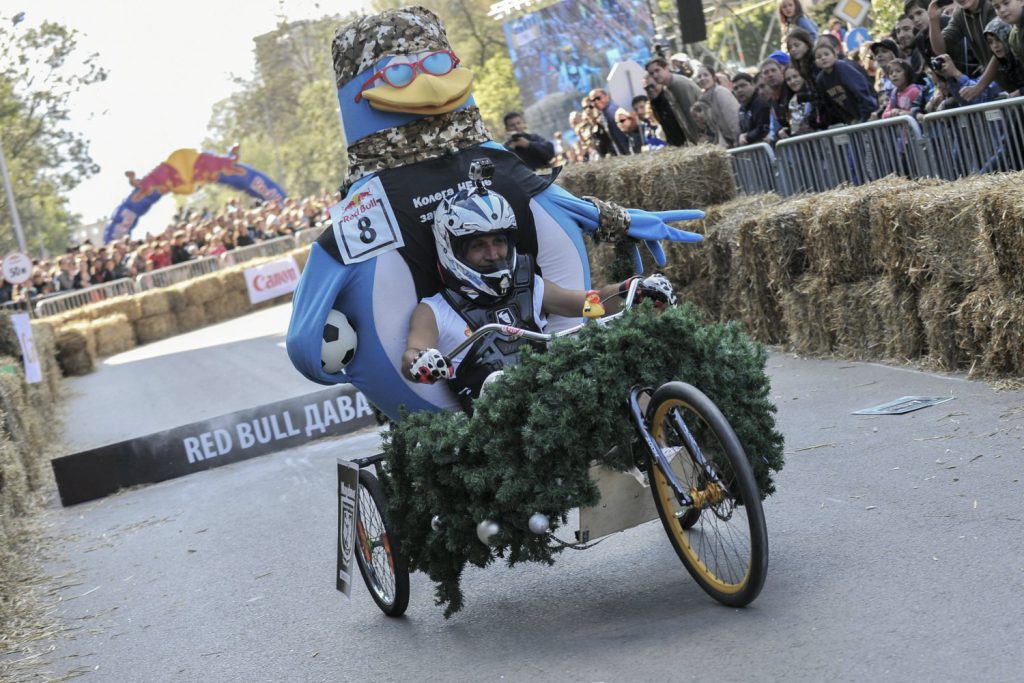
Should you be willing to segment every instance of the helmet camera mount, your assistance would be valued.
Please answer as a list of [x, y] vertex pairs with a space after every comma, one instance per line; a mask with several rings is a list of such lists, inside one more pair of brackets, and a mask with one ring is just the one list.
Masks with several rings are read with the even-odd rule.
[[479, 158], [472, 161], [469, 168], [469, 177], [474, 183], [477, 193], [482, 196], [489, 194], [485, 186], [485, 181], [492, 179], [495, 173], [495, 167], [493, 161], [488, 158]]

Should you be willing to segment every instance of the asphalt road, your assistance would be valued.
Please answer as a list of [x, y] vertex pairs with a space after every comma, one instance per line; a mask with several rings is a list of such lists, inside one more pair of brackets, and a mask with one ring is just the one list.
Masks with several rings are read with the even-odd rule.
[[[44, 520], [57, 541], [46, 569], [61, 587], [55, 615], [66, 630], [38, 649], [54, 648], [40, 659], [39, 678], [80, 674], [94, 681], [733, 681], [760, 680], [821, 681], [1019, 681], [1024, 679], [1024, 482], [1024, 394], [954, 377], [865, 363], [806, 360], [776, 352], [768, 361], [788, 458], [775, 495], [765, 503], [771, 553], [767, 583], [760, 597], [746, 610], [723, 608], [701, 592], [677, 559], [657, 521], [626, 531], [585, 552], [565, 552], [553, 567], [530, 565], [468, 570], [463, 581], [467, 605], [449, 621], [433, 603], [431, 581], [414, 573], [410, 606], [405, 619], [385, 619], [359, 583], [348, 600], [334, 590], [335, 460], [376, 452], [378, 436], [373, 430], [231, 465], [66, 509], [53, 502]], [[217, 329], [166, 343], [160, 356], [130, 361], [116, 358], [95, 375], [72, 382], [68, 441], [86, 446], [178, 424], [303, 392], [303, 381], [291, 370], [280, 346], [287, 310], [275, 309], [233, 322], [238, 340], [187, 350], [201, 336], [217, 338]], [[906, 395], [956, 396], [954, 401], [903, 416], [865, 417], [850, 412]], [[178, 377], [163, 398], [141, 399], [131, 365]], [[110, 387], [106, 415], [80, 408], [89, 382]], [[259, 359], [258, 378], [234, 376], [253, 353]]]

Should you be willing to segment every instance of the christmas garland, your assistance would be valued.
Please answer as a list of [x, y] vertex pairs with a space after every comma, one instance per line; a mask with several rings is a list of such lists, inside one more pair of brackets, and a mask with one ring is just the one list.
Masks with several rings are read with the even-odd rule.
[[[720, 408], [734, 428], [752, 464], [763, 497], [775, 491], [772, 475], [783, 467], [783, 436], [776, 430], [764, 347], [750, 340], [735, 323], [702, 325], [699, 311], [689, 304], [657, 314], [646, 304], [608, 326], [588, 325], [577, 337], [558, 340], [543, 353], [527, 351], [475, 404], [473, 418], [461, 412], [405, 414], [385, 435], [383, 482], [388, 498], [388, 515], [412, 570], [425, 571], [436, 584], [436, 597], [447, 617], [463, 607], [460, 577], [467, 562], [482, 568], [501, 556], [511, 565], [528, 560], [552, 564], [559, 549], [550, 547], [547, 538], [530, 533], [526, 522], [535, 511], [550, 517], [552, 530], [566, 523], [569, 509], [597, 503], [598, 493], [587, 472], [592, 460], [623, 471], [635, 464], [630, 446], [634, 433], [625, 400], [632, 385], [656, 386], [676, 378], [701, 388]], [[476, 525], [484, 519], [499, 522], [501, 530], [487, 547], [477, 538]], [[431, 529], [434, 515], [441, 519], [440, 529]]]

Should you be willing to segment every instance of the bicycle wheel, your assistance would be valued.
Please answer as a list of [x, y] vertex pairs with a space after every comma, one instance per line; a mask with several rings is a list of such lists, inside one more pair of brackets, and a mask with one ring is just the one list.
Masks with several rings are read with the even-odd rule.
[[[739, 607], [749, 604], [760, 592], [766, 577], [768, 561], [767, 532], [757, 484], [742, 447], [728, 422], [710, 399], [694, 387], [681, 382], [672, 382], [661, 386], [653, 395], [649, 409], [651, 434], [664, 453], [673, 472], [694, 502], [693, 506], [681, 506], [666, 476], [652, 456], [648, 454], [651, 486], [658, 512], [670, 541], [687, 570], [705, 591], [723, 604]], [[702, 461], [709, 465], [714, 475], [709, 474]]]
[[393, 617], [401, 616], [407, 608], [409, 599], [409, 572], [396, 535], [389, 533], [384, 515], [385, 497], [379, 481], [370, 471], [362, 468], [359, 472], [356, 560], [361, 573], [372, 598], [385, 615]]

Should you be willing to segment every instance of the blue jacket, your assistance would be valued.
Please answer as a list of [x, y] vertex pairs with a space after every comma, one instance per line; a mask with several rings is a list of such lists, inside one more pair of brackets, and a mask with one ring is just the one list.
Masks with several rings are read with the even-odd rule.
[[830, 73], [823, 71], [816, 76], [816, 88], [824, 97], [827, 103], [826, 112], [826, 123], [830, 125], [841, 123], [851, 124], [865, 121], [877, 108], [877, 99], [867, 79], [857, 71], [855, 67], [841, 60], [837, 60]]

